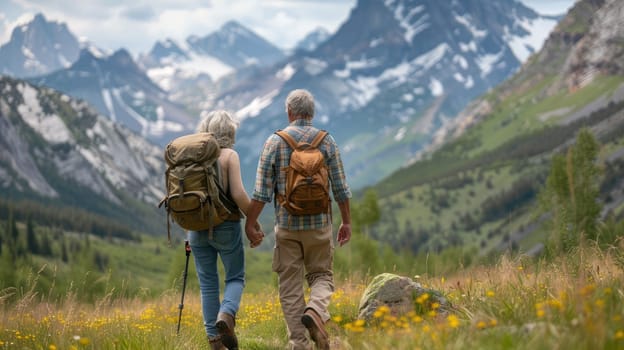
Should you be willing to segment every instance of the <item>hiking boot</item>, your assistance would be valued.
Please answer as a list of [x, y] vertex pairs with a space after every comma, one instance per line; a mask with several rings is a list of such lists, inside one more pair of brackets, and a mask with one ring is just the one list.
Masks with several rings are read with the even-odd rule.
[[234, 331], [235, 324], [235, 320], [233, 316], [227, 313], [223, 313], [219, 312], [217, 318], [217, 320], [215, 325], [219, 334], [222, 343], [227, 349], [232, 350], [238, 350], [238, 343], [237, 338]]
[[317, 349], [322, 350], [330, 350], [328, 335], [324, 327], [324, 325], [319, 315], [312, 309], [307, 309], [303, 315], [301, 321], [308, 330], [311, 338], [316, 343]]
[[215, 336], [217, 337], [208, 337], [209, 343], [211, 347], [211, 350], [222, 350], [226, 349], [223, 345], [221, 341], [221, 337], [219, 336]]

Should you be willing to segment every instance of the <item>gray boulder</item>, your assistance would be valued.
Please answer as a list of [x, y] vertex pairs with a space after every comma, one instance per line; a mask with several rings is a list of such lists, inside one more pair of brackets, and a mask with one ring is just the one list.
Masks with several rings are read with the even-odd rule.
[[[438, 291], [423, 288], [420, 284], [407, 277], [403, 277], [395, 274], [387, 273], [377, 275], [367, 287], [360, 301], [358, 313], [358, 318], [369, 320], [378, 308], [384, 305], [390, 308], [390, 314], [398, 316], [406, 313], [410, 311], [416, 311], [422, 313], [429, 311], [434, 303], [437, 303], [437, 311], [443, 313], [448, 311], [451, 306], [445, 297]], [[427, 294], [427, 299], [422, 298], [423, 294]]]

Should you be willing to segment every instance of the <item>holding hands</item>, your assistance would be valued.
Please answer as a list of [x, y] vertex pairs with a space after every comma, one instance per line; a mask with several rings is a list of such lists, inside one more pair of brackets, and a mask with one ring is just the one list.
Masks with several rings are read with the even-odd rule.
[[256, 220], [252, 226], [249, 222], [246, 223], [245, 228], [245, 232], [250, 242], [250, 248], [254, 248], [258, 246], [262, 243], [264, 236], [265, 236], [261, 226]]

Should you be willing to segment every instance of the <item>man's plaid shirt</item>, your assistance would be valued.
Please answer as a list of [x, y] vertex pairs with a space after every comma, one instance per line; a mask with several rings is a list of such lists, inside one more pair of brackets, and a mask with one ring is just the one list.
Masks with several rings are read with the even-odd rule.
[[[272, 134], [266, 141], [259, 161], [253, 195], [253, 199], [266, 203], [272, 201], [275, 196], [275, 190], [281, 195], [285, 194], [286, 179], [285, 172], [280, 170], [287, 167], [292, 151], [286, 142], [276, 134]], [[335, 201], [342, 202], [351, 197], [351, 192], [347, 183], [342, 162], [337, 145], [333, 137], [329, 133], [318, 147], [323, 154], [329, 169], [329, 176], [332, 194]], [[325, 214], [298, 216], [292, 216], [275, 200], [275, 206], [276, 224], [281, 228], [292, 230], [302, 230], [319, 229], [331, 224], [329, 213]], [[313, 128], [310, 120], [298, 119], [291, 123], [285, 130], [298, 142], [304, 140], [311, 143], [319, 129]]]

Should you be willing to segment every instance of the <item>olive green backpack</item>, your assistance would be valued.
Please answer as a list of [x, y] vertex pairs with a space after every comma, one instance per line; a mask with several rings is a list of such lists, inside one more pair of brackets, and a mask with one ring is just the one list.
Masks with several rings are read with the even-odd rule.
[[212, 133], [197, 133], [179, 137], [171, 141], [166, 147], [164, 155], [167, 166], [165, 174], [166, 190], [166, 195], [158, 206], [164, 205], [167, 212], [168, 236], [170, 240], [170, 218], [184, 229], [193, 231], [208, 230], [211, 237], [214, 227], [230, 219], [240, 219], [240, 212], [237, 206], [226, 194], [221, 185], [220, 172], [218, 160], [220, 152], [220, 147]]

